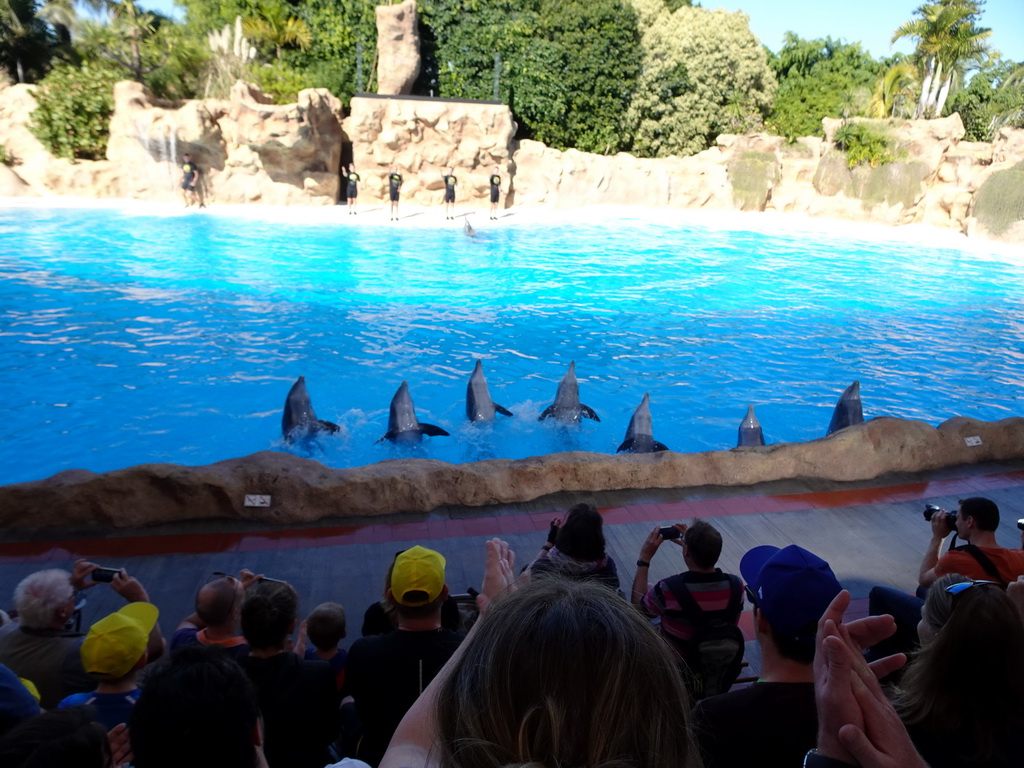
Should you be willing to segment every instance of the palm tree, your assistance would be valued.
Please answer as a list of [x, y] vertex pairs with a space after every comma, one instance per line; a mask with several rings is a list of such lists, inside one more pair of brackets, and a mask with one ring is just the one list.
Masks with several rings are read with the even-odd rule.
[[900, 60], [895, 63], [878, 78], [868, 109], [868, 117], [881, 119], [893, 117], [909, 117], [907, 105], [913, 102], [913, 94], [919, 82], [918, 70], [909, 60]]
[[26, 63], [30, 66], [39, 58], [40, 50], [47, 47], [45, 26], [37, 14], [35, 3], [30, 0], [0, 0], [0, 60], [7, 59], [13, 64], [18, 83], [26, 83]]
[[920, 6], [915, 12], [919, 17], [904, 23], [893, 34], [892, 43], [904, 37], [917, 39], [917, 54], [924, 64], [924, 74], [920, 99], [914, 117], [939, 117], [948, 95], [957, 78], [961, 76], [968, 62], [981, 60], [987, 52], [987, 39], [991, 33], [991, 29], [976, 27], [975, 22], [981, 13], [979, 0], [940, 0]]
[[296, 45], [302, 50], [308, 49], [312, 43], [312, 34], [306, 24], [299, 18], [289, 15], [283, 3], [262, 3], [257, 8], [258, 17], [246, 19], [243, 24], [243, 29], [248, 37], [265, 42], [275, 47], [277, 60], [282, 59], [282, 48], [287, 45]]

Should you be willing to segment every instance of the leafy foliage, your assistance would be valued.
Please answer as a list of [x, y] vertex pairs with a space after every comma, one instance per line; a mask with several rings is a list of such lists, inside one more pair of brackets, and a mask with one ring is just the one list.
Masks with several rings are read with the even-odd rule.
[[863, 115], [867, 109], [873, 87], [883, 67], [857, 44], [849, 44], [831, 39], [804, 40], [792, 32], [787, 32], [782, 50], [770, 60], [770, 64], [780, 83], [771, 114], [767, 121], [769, 128], [791, 140], [803, 136], [822, 134], [822, 117], [836, 117]]
[[42, 76], [46, 69], [55, 40], [40, 14], [40, 5], [34, 0], [0, 0], [0, 71], [6, 71], [18, 82], [31, 82]]
[[118, 69], [101, 64], [85, 62], [80, 68], [67, 65], [56, 67], [41, 81], [35, 95], [38, 106], [32, 113], [29, 129], [55, 156], [71, 159], [100, 159], [104, 157], [109, 133], [109, 121], [113, 111], [113, 85], [124, 76]]
[[296, 101], [298, 92], [304, 89], [313, 87], [314, 78], [311, 74], [296, 68], [283, 61], [274, 61], [268, 64], [251, 67], [249, 71], [249, 75], [263, 91], [274, 98], [275, 102], [279, 104], [292, 103]]
[[835, 136], [836, 145], [846, 153], [847, 166], [851, 169], [859, 165], [866, 164], [872, 167], [893, 162], [897, 159], [896, 154], [888, 137], [863, 123], [847, 123], [838, 129]]
[[937, 0], [915, 9], [915, 17], [894, 30], [892, 42], [902, 38], [911, 38], [917, 41], [916, 54], [923, 72], [919, 102], [914, 117], [919, 118], [941, 117], [948, 97], [962, 79], [965, 72], [971, 64], [980, 64], [988, 54], [987, 40], [992, 30], [977, 26], [984, 0]]
[[959, 112], [965, 128], [965, 138], [970, 141], [991, 141], [996, 131], [1003, 126], [1024, 127], [1024, 81], [1012, 77], [1014, 71], [1022, 71], [1021, 66], [1006, 62], [1002, 63], [991, 63], [975, 74], [966, 88], [958, 92], [949, 100], [948, 112]]
[[0, 165], [12, 165], [12, 156], [9, 154], [4, 145], [0, 144]]
[[748, 17], [744, 14], [682, 6], [671, 13], [663, 0], [633, 0], [642, 31], [643, 68], [626, 116], [626, 124], [632, 134], [632, 149], [635, 154], [652, 157], [693, 154], [707, 148], [718, 134], [757, 126], [767, 112], [776, 88], [776, 79], [767, 64], [765, 51], [749, 29]]
[[584, 151], [609, 152], [625, 148], [619, 121], [635, 85], [640, 66], [636, 14], [619, 0], [564, 0], [528, 0], [519, 4], [511, 0], [428, 0], [420, 5], [423, 65], [415, 92], [460, 98], [493, 99], [495, 54], [500, 55], [499, 98], [508, 101], [520, 126], [520, 137], [537, 139], [557, 148], [575, 147]]

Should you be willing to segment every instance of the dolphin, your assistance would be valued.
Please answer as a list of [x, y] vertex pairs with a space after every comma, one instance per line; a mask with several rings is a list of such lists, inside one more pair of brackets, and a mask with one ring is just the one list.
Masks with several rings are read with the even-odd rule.
[[632, 415], [624, 440], [616, 452], [629, 451], [635, 453], [647, 453], [668, 450], [667, 446], [653, 439], [652, 424], [649, 403], [649, 393], [645, 393], [641, 402]]
[[420, 441], [423, 435], [434, 436], [449, 436], [448, 432], [438, 426], [419, 422], [416, 415], [413, 401], [409, 393], [407, 382], [403, 381], [391, 401], [388, 424], [388, 430], [376, 443], [386, 439], [395, 442], [409, 443]]
[[837, 402], [827, 431], [829, 435], [843, 428], [864, 422], [859, 380], [855, 380], [843, 393]]
[[482, 362], [478, 359], [467, 386], [466, 407], [467, 418], [472, 422], [493, 420], [496, 412], [508, 416], [514, 415], [504, 407], [493, 402], [490, 396], [487, 383], [482, 370]]
[[467, 218], [464, 220], [464, 224], [463, 231], [466, 236], [471, 237], [475, 237], [476, 233], [474, 229]]
[[581, 415], [596, 421], [600, 421], [599, 416], [589, 407], [579, 402], [578, 383], [575, 373], [575, 364], [573, 360], [558, 386], [554, 402], [544, 410], [537, 420], [541, 421], [551, 416], [565, 423], [576, 423], [580, 421]]
[[749, 405], [746, 414], [739, 427], [738, 432], [738, 436], [737, 447], [746, 446], [764, 446], [765, 442], [761, 425], [755, 414], [753, 405]]
[[282, 433], [285, 441], [289, 443], [314, 436], [319, 432], [335, 433], [339, 431], [340, 427], [333, 423], [318, 419], [313, 409], [310, 397], [307, 390], [304, 376], [300, 376], [292, 386], [286, 398], [282, 418]]

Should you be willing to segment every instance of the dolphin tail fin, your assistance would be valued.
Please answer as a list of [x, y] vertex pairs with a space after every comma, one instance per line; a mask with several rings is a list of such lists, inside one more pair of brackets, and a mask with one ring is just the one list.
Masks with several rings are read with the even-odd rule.
[[667, 446], [662, 443], [658, 441], [653, 441], [652, 445], [655, 452], [666, 451], [671, 450]]
[[386, 440], [394, 440], [394, 434], [389, 431], [383, 435], [377, 440], [374, 443], [375, 445], [385, 441]]
[[542, 421], [546, 419], [555, 415], [554, 404], [546, 408], [541, 414], [538, 418], [538, 421]]
[[500, 405], [493, 403], [495, 411], [509, 417], [513, 416], [512, 412]]
[[594, 410], [588, 406], [580, 403], [580, 408], [582, 415], [595, 421], [600, 422], [600, 419]]
[[330, 434], [334, 434], [340, 431], [340, 427], [336, 424], [325, 420], [318, 420], [319, 429], [323, 430]]
[[450, 433], [435, 425], [420, 422], [420, 434], [427, 435], [432, 437], [437, 436], [450, 436]]
[[635, 441], [633, 438], [629, 438], [620, 444], [616, 450], [616, 453], [632, 451], [635, 443]]

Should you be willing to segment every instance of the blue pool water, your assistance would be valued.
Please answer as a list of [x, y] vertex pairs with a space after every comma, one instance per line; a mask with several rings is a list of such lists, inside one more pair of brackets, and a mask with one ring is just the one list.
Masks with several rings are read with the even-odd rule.
[[[0, 379], [4, 395], [0, 425], [0, 483], [37, 479], [69, 467], [103, 471], [145, 462], [203, 464], [266, 449], [283, 450], [279, 424], [284, 398], [296, 376], [305, 375], [318, 415], [343, 427], [312, 450], [312, 456], [332, 466], [352, 466], [411, 455], [461, 462], [494, 457], [517, 458], [563, 450], [614, 452], [643, 393], [650, 392], [656, 437], [676, 451], [732, 448], [747, 403], [754, 403], [769, 442], [810, 440], [824, 434], [837, 396], [854, 378], [861, 380], [866, 416], [891, 415], [938, 423], [957, 414], [991, 420], [1024, 413], [1024, 266], [1008, 252], [982, 253], [800, 232], [793, 237], [765, 232], [625, 220], [601, 225], [504, 225], [469, 239], [456, 229], [272, 222], [197, 214], [152, 216], [106, 210], [16, 208], [0, 213]], [[402, 380], [408, 380], [420, 419], [451, 431], [412, 449], [374, 443], [386, 431], [389, 401]], [[576, 360], [581, 396], [603, 419], [573, 428], [537, 421], [571, 360]], [[465, 422], [465, 383], [477, 357], [482, 358], [493, 398], [516, 414], [481, 429]]]

